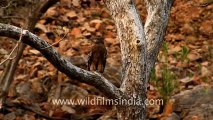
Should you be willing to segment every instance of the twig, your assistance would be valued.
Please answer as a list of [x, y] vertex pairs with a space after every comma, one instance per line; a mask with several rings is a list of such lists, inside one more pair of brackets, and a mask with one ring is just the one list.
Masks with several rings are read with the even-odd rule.
[[198, 7], [208, 7], [206, 6], [213, 4], [211, 3], [205, 3], [203, 4], [199, 4]]
[[67, 36], [68, 32], [58, 41], [59, 42], [54, 43], [49, 46], [42, 48], [40, 49], [44, 49], [57, 45], [58, 44]]
[[16, 54], [13, 58], [12, 55], [17, 48], [17, 51], [20, 51], [19, 50], [19, 45], [21, 41], [23, 36], [22, 32], [24, 31], [22, 30], [21, 29], [21, 34], [17, 43], [13, 49], [8, 56], [4, 61], [0, 63], [0, 66], [4, 64], [6, 61], [14, 59], [17, 57], [17, 52], [16, 53]]
[[10, 1], [6, 6], [2, 6], [1, 9], [5, 9], [9, 7], [13, 1]]
[[[48, 43], [37, 36], [33, 34], [26, 30], [26, 33], [23, 33], [23, 38], [22, 42], [32, 47], [41, 52], [41, 53], [53, 66], [73, 80], [75, 80], [93, 86], [98, 89], [105, 95], [109, 98], [115, 99], [122, 98], [127, 98], [128, 96], [110, 82], [107, 79], [100, 75], [80, 68], [74, 65], [67, 60], [62, 57], [53, 47], [51, 47], [47, 49], [41, 49], [49, 46], [49, 44]], [[21, 29], [17, 27], [11, 25], [5, 24], [0, 23], [0, 36], [4, 36], [16, 39], [20, 38], [19, 37], [20, 32], [21, 34]]]
[[[0, 93], [0, 98], [4, 100], [6, 97], [8, 93], [9, 87], [13, 80], [15, 71], [17, 67], [19, 61], [22, 55], [26, 45], [23, 42], [22, 44], [23, 40], [25, 39], [22, 39], [22, 41], [19, 45], [19, 47], [20, 47], [16, 57], [14, 60], [9, 60], [7, 65], [6, 70], [3, 75], [2, 79], [0, 80], [1, 84], [3, 79], [4, 81], [3, 85], [1, 85], [3, 93], [4, 92], [5, 92], [5, 96], [4, 94], [2, 97]], [[33, 31], [33, 29], [35, 26], [35, 25], [40, 18], [48, 9], [49, 8], [58, 2], [60, 1], [58, 0], [46, 0], [45, 4], [43, 0], [42, 1], [38, 3], [33, 4], [33, 6], [37, 6], [37, 4], [40, 5], [40, 3], [44, 4], [41, 6], [43, 7], [39, 7], [33, 10], [31, 14], [28, 15], [29, 19], [24, 21], [27, 23], [27, 28], [29, 31]], [[17, 34], [16, 41], [20, 36], [21, 30], [21, 28]], [[23, 32], [23, 38], [25, 38], [25, 34], [27, 34]], [[25, 8], [29, 10], [31, 9], [29, 8]], [[1, 8], [0, 6], [0, 10], [2, 10]], [[10, 37], [13, 36], [12, 34]], [[15, 16], [14, 18], [16, 18]], [[1, 26], [0, 28], [1, 30]], [[21, 18], [22, 20], [22, 17]]]
[[11, 18], [18, 19], [23, 19], [23, 20], [25, 19], [19, 16], [1, 16], [0, 18], [5, 19], [13, 19]]

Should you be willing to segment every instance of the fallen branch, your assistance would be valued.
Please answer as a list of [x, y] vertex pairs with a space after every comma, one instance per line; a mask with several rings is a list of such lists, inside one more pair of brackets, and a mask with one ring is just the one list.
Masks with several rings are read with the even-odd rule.
[[[23, 38], [22, 42], [36, 49], [41, 52], [46, 59], [61, 72], [65, 74], [69, 77], [75, 80], [77, 80], [83, 83], [85, 83], [91, 85], [95, 87], [99, 90], [106, 96], [113, 99], [117, 99], [124, 96], [123, 92], [122, 92], [115, 86], [102, 76], [99, 74], [94, 73], [80, 68], [74, 65], [67, 60], [62, 57], [53, 47], [49, 47], [48, 49], [41, 49], [50, 46], [48, 43], [37, 36], [26, 30], [23, 30], [22, 35], [23, 33]], [[0, 23], [0, 36], [10, 37], [11, 38], [18, 39], [19, 36], [21, 32], [21, 29], [17, 27], [11, 25], [5, 24]]]

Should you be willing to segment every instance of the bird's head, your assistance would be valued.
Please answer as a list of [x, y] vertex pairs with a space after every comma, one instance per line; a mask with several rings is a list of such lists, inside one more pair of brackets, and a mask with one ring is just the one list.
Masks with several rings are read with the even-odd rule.
[[104, 44], [104, 38], [102, 37], [96, 37], [94, 41], [96, 45], [97, 44]]

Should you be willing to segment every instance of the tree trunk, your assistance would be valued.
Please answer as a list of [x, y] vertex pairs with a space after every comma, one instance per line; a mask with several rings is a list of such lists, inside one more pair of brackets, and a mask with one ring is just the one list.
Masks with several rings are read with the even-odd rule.
[[135, 104], [136, 105], [122, 105], [117, 107], [118, 115], [118, 119], [122, 120], [126, 119], [131, 120], [146, 120], [146, 106], [144, 102], [146, 100], [147, 84], [151, 71], [154, 66], [161, 46], [163, 42], [163, 38], [165, 34], [167, 24], [171, 6], [172, 6], [173, 0], [144, 0], [146, 3], [148, 13], [147, 18], [145, 25], [145, 31], [142, 24], [142, 23], [138, 14], [133, 0], [122, 0], [124, 1], [116, 0], [105, 0], [105, 3], [111, 14], [111, 15], [115, 22], [117, 28], [118, 36], [120, 41], [122, 58], [122, 84], [120, 88], [130, 99], [134, 98], [136, 102], [140, 100], [139, 105]]
[[149, 72], [150, 73], [155, 64], [158, 54], [163, 43], [164, 38], [166, 31], [167, 26], [170, 12], [171, 7], [174, 1], [175, 0], [162, 0], [164, 1], [156, 0], [145, 0], [146, 4], [147, 12], [148, 13], [146, 22], [144, 26], [145, 35], [147, 40], [147, 49], [148, 53], [147, 57], [148, 61], [147, 66], [147, 72]]
[[[89, 72], [85, 70], [79, 68], [70, 63], [66, 60], [62, 58], [60, 54], [51, 47], [47, 49], [41, 49], [50, 45], [31, 33], [25, 30], [23, 33], [24, 38], [22, 42], [25, 43], [38, 50], [59, 70], [64, 73], [71, 78], [78, 80], [81, 82], [94, 86], [110, 98], [115, 99], [121, 99], [121, 101], [127, 101], [125, 102], [121, 102], [116, 106], [117, 110], [117, 115], [119, 120], [146, 120], [146, 106], [145, 104], [147, 88], [147, 82], [149, 78], [150, 72], [154, 65], [164, 37], [168, 20], [169, 13], [173, 0], [144, 0], [146, 2], [148, 14], [147, 19], [145, 25], [145, 31], [143, 26], [134, 4], [133, 0], [104, 0], [109, 10], [117, 28], [118, 36], [120, 41], [122, 58], [122, 84], [119, 89], [113, 85], [107, 80], [103, 77], [96, 73]], [[12, 26], [8, 25], [0, 24], [0, 35], [1, 35], [18, 39], [22, 29]], [[129, 100], [133, 102], [128, 104]]]
[[116, 0], [112, 2], [107, 0], [106, 4], [111, 13], [112, 17], [115, 21], [118, 33], [118, 36], [120, 40], [122, 59], [122, 75], [122, 84], [120, 88], [129, 98], [129, 99], [133, 99], [136, 101], [141, 101], [140, 104], [136, 105], [122, 105], [117, 107], [118, 117], [118, 119], [123, 120], [142, 120], [146, 118], [146, 108], [145, 104], [143, 104], [146, 98], [147, 75], [146, 70], [146, 57], [147, 53], [146, 48], [146, 41], [143, 26], [139, 16], [135, 7], [134, 3], [129, 0], [125, 0], [121, 2], [118, 0]]

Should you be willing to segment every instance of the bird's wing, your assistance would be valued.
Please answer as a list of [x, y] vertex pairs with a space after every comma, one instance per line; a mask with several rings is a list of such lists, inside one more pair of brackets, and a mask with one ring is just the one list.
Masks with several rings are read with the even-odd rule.
[[107, 49], [104, 54], [103, 67], [104, 70], [105, 68], [107, 56]]
[[93, 54], [92, 49], [88, 55], [87, 62], [88, 63], [87, 67], [90, 72], [90, 67], [92, 62], [93, 56]]

